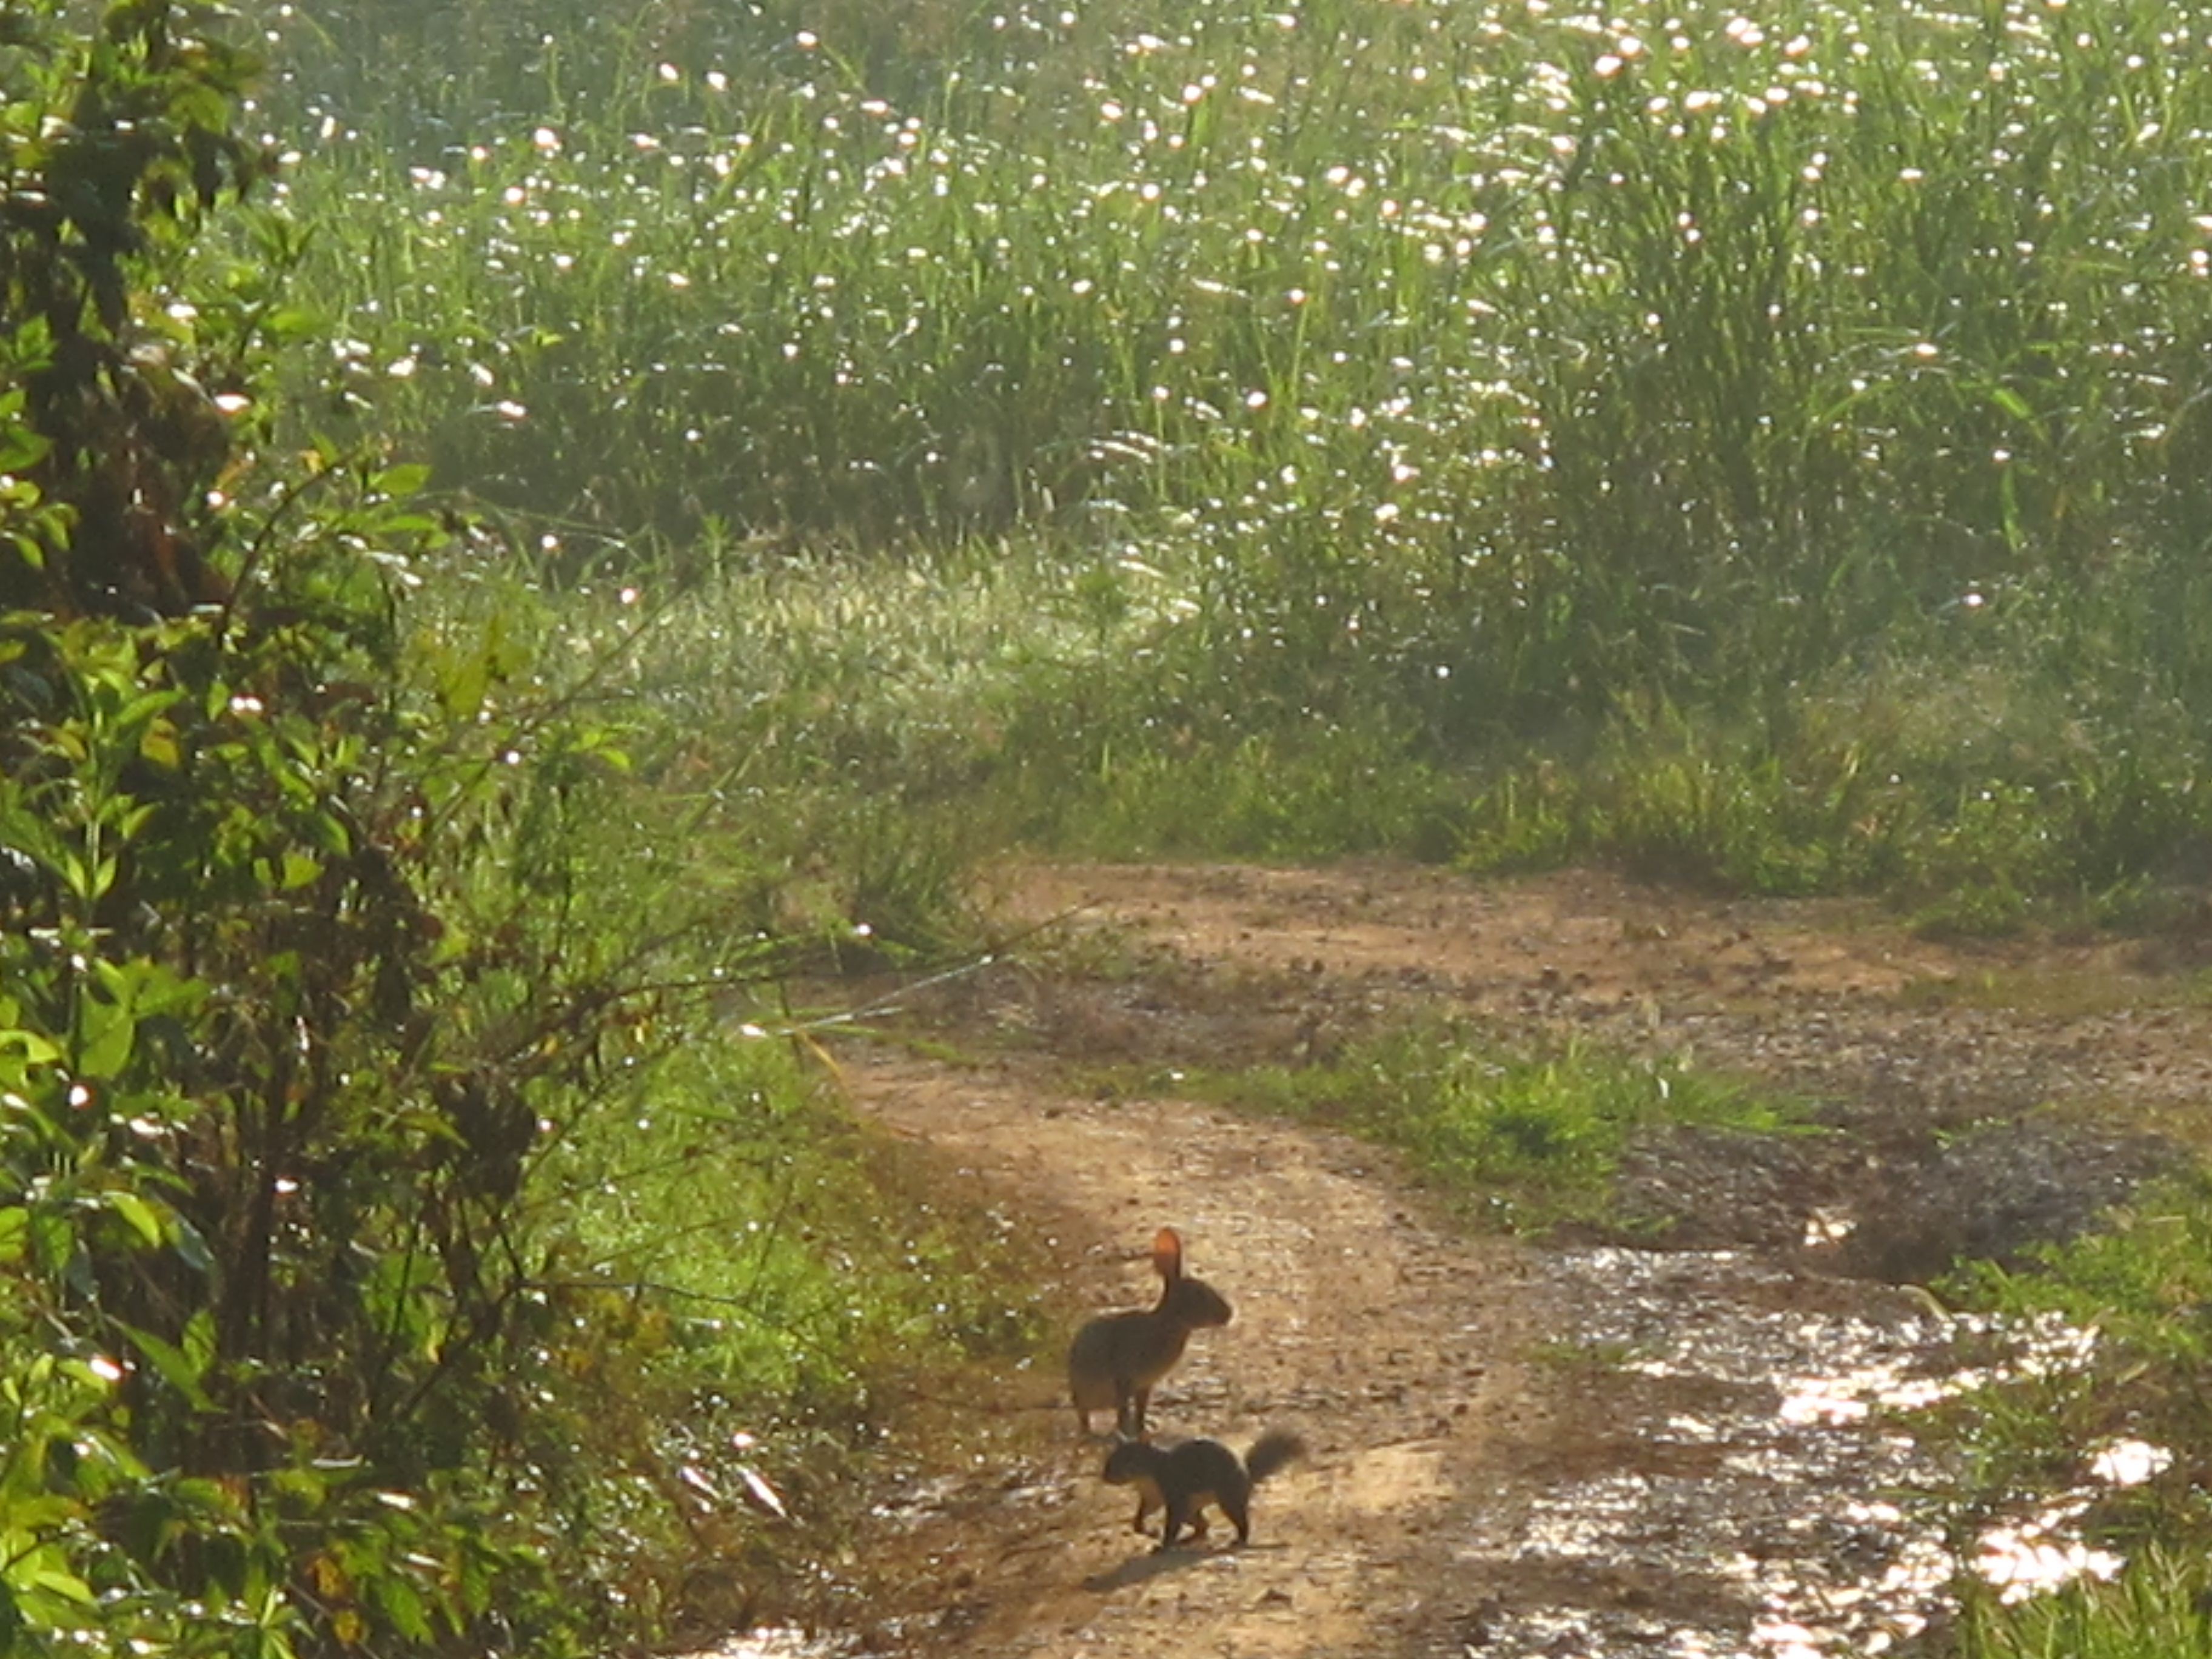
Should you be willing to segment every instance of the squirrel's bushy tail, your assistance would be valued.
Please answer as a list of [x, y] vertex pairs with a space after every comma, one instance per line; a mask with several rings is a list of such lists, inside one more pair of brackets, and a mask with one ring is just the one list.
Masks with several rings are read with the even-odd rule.
[[1275, 1431], [1263, 1435], [1250, 1449], [1244, 1460], [1249, 1478], [1256, 1485], [1304, 1454], [1306, 1448], [1302, 1439], [1295, 1434], [1284, 1431]]

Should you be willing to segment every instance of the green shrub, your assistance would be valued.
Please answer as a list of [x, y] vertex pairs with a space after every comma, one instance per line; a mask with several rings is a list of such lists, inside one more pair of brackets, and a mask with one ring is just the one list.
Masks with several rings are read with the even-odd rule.
[[[988, 1253], [850, 1134], [795, 1065], [732, 1029], [736, 1001], [789, 957], [757, 926], [744, 872], [725, 876], [668, 799], [635, 782], [632, 744], [669, 747], [625, 675], [635, 612], [595, 634], [513, 583], [495, 537], [416, 501], [423, 471], [327, 442], [271, 443], [273, 355], [307, 327], [279, 301], [298, 243], [279, 220], [258, 222], [272, 264], [198, 259], [203, 218], [263, 174], [230, 125], [246, 64], [179, 8], [131, 0], [81, 35], [56, 6], [10, 15], [1, 122], [16, 207], [0, 224], [0, 1647], [26, 1655], [126, 1648], [208, 1655], [593, 1650], [659, 1635], [680, 1613], [735, 1620], [789, 1594], [793, 1553], [826, 1546], [872, 1383], [939, 1357], [1024, 1340], [1023, 1310], [975, 1267]], [[854, 905], [910, 936], [939, 923], [945, 878], [921, 843], [854, 865]], [[805, 1523], [768, 1531], [779, 1486], [811, 1492]], [[694, 1580], [709, 1562], [726, 1599], [703, 1609]], [[640, 1193], [660, 1199], [657, 1235], [631, 1207]], [[717, 1200], [687, 1215], [687, 1176]]]

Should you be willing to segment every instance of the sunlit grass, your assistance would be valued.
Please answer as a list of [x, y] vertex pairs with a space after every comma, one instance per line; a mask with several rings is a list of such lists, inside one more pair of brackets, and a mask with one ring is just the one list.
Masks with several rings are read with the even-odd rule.
[[1414, 1023], [1357, 1040], [1335, 1056], [1305, 1068], [1252, 1067], [1231, 1075], [1185, 1075], [1176, 1086], [1344, 1129], [1405, 1152], [1415, 1170], [1452, 1202], [1492, 1224], [1537, 1232], [1565, 1222], [1584, 1222], [1633, 1233], [1636, 1225], [1620, 1213], [1612, 1185], [1626, 1153], [1640, 1139], [1686, 1126], [1759, 1134], [1787, 1132], [1802, 1121], [1790, 1102], [1741, 1086], [1678, 1060], [1636, 1059], [1576, 1044], [1547, 1052], [1515, 1052], [1489, 1036], [1437, 1023]]
[[[2205, 1652], [2204, 1581], [2198, 1563], [2212, 1526], [2194, 1474], [2212, 1437], [2201, 1381], [2212, 1340], [2203, 1315], [2212, 1285], [2212, 1206], [2201, 1173], [2145, 1188], [2097, 1231], [2041, 1251], [2034, 1265], [2009, 1272], [1984, 1263], [1960, 1272], [1946, 1290], [1956, 1304], [1994, 1312], [2014, 1329], [2061, 1318], [2087, 1345], [2081, 1364], [2023, 1367], [1939, 1412], [1938, 1420], [1960, 1465], [1961, 1513], [1997, 1512], [2025, 1493], [2069, 1486], [2095, 1497], [2086, 1508], [2085, 1531], [2129, 1556], [2115, 1582], [2086, 1581], [2054, 1594], [2006, 1606], [1990, 1595], [1969, 1596], [1961, 1624], [1961, 1652], [1982, 1659], [2043, 1654], [2137, 1655]], [[2158, 1449], [2143, 1475], [2132, 1483], [2092, 1480], [2088, 1449], [2118, 1440]]]
[[1020, 1349], [1027, 1306], [1015, 1284], [994, 1284], [973, 1234], [956, 1216], [938, 1219], [877, 1162], [868, 1133], [830, 1093], [829, 1073], [790, 1039], [744, 1035], [733, 1024], [726, 1038], [693, 1044], [642, 1085], [627, 1108], [573, 1127], [548, 1161], [546, 1201], [562, 1222], [562, 1249], [571, 1271], [665, 1309], [692, 1367], [702, 1358], [782, 1408], [823, 1412], [833, 1421], [859, 1407], [864, 1368], [941, 1365], [962, 1352]]
[[[1632, 9], [1605, 21], [1508, 4], [1256, 8], [1186, 0], [1159, 9], [781, 6], [720, 21], [659, 6], [592, 62], [562, 45], [411, 87], [416, 115], [347, 94], [348, 58], [281, 101], [306, 126], [288, 210], [313, 225], [292, 290], [337, 321], [337, 353], [305, 419], [372, 424], [507, 519], [554, 569], [686, 579], [744, 569], [801, 549], [880, 596], [896, 586], [868, 562], [1009, 538], [1006, 573], [930, 558], [915, 604], [957, 631], [956, 582], [1042, 599], [1033, 621], [1005, 610], [963, 686], [927, 676], [877, 754], [1028, 788], [1000, 819], [1073, 844], [1274, 851], [1382, 843], [1504, 864], [1593, 851], [1765, 889], [1900, 884], [1941, 927], [2015, 926], [2050, 888], [2100, 890], [2199, 837], [2208, 592], [2193, 553], [2212, 531], [2201, 345], [2212, 328], [2211, 53], [2168, 7], [2003, 5], [1975, 15], [1832, 2], [1747, 19], [1722, 6]], [[1851, 686], [1927, 662], [1925, 714], [1905, 737], [1877, 695], [1840, 714]], [[1354, 749], [1389, 773], [1375, 819], [1322, 809], [1359, 785]], [[549, 2], [510, 16], [462, 7], [454, 27], [520, 33], [566, 15]], [[1601, 775], [1556, 789], [1559, 755], [1611, 757]], [[818, 609], [815, 649], [866, 651]], [[1964, 722], [1947, 758], [1924, 734], [1947, 708]], [[1197, 811], [1224, 775], [1227, 811]]]
[[2206, 1578], [2199, 1557], [2168, 1546], [2153, 1546], [2110, 1583], [2089, 1579], [2015, 1606], [2002, 1606], [1988, 1595], [1972, 1601], [1961, 1623], [1957, 1648], [1963, 1659], [2199, 1659], [2212, 1653], [2212, 1626], [2205, 1616]]
[[1752, 27], [1722, 8], [1596, 23], [1510, 8], [1251, 13], [1194, 4], [1142, 27], [1112, 8], [1044, 29], [1027, 59], [922, 105], [883, 96], [831, 32], [793, 35], [742, 67], [634, 63], [629, 95], [495, 120], [407, 168], [339, 128], [312, 150], [294, 194], [324, 225], [310, 283], [357, 325], [356, 387], [458, 477], [560, 520], [801, 529], [875, 541], [914, 528], [1102, 506], [1194, 512], [1255, 593], [1334, 578], [1341, 605], [1440, 598], [1513, 641], [1505, 584], [1556, 589], [1608, 643], [1711, 663], [1713, 647], [1626, 611], [1761, 605], [1775, 642], [1819, 651], [1879, 607], [1956, 600], [2109, 535], [2165, 471], [2207, 306], [2198, 160], [2185, 137], [2203, 113], [2204, 69], [2155, 8], [2109, 9], [2094, 25], [2025, 4], [1980, 22], [1836, 4]]
[[819, 1594], [806, 1564], [839, 1552], [861, 1520], [866, 1492], [854, 1467], [913, 1396], [979, 1359], [1000, 1366], [1030, 1353], [1040, 1331], [1030, 1261], [979, 1207], [954, 1203], [905, 1149], [891, 1156], [848, 1112], [802, 1043], [744, 1033], [734, 1024], [702, 1030], [603, 1112], [556, 1127], [532, 1186], [527, 1248], [543, 1262], [529, 1283], [557, 1362], [514, 1379], [507, 1394], [544, 1486], [528, 1494], [525, 1513], [568, 1541], [574, 1597], [597, 1597], [659, 1626], [813, 1615]]
[[[1574, 18], [1517, 7], [1185, 4], [1162, 14], [1108, 5], [963, 19], [941, 8], [786, 7], [718, 23], [658, 7], [592, 63], [553, 43], [497, 76], [424, 66], [414, 116], [337, 92], [289, 94], [308, 127], [289, 205], [313, 228], [292, 289], [338, 322], [331, 396], [300, 405], [308, 421], [371, 423], [489, 503], [549, 571], [687, 604], [641, 687], [684, 725], [687, 773], [740, 811], [773, 793], [793, 848], [812, 848], [856, 796], [912, 832], [918, 805], [959, 797], [970, 844], [1011, 836], [1086, 849], [1304, 854], [1382, 846], [1496, 867], [1591, 855], [1737, 888], [1887, 890], [1939, 930], [2016, 927], [2052, 892], [2094, 905], [2186, 860], [2202, 840], [2205, 720], [2202, 354], [2209, 324], [2206, 50], [2160, 7], [2007, 7], [1980, 16], [1833, 3], [1747, 21], [1720, 7]], [[547, 3], [507, 18], [462, 7], [468, 28], [521, 32], [564, 15]]]

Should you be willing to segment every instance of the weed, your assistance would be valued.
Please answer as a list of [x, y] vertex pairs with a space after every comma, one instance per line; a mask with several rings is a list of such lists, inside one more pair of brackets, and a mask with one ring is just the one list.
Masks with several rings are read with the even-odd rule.
[[2212, 1653], [2212, 1629], [2205, 1617], [2207, 1579], [2199, 1555], [2171, 1544], [2156, 1544], [2133, 1558], [2111, 1583], [2087, 1577], [2051, 1594], [2008, 1605], [1988, 1589], [1967, 1594], [1957, 1638], [1962, 1659], [2200, 1659]]
[[1516, 1054], [1502, 1050], [1493, 1039], [1448, 1024], [1422, 1023], [1400, 1026], [1355, 1042], [1327, 1064], [1303, 1070], [1267, 1067], [1183, 1084], [1256, 1108], [1341, 1127], [1406, 1152], [1416, 1170], [1484, 1218], [1528, 1231], [1572, 1221], [1633, 1231], [1616, 1212], [1612, 1182], [1625, 1153], [1639, 1139], [1678, 1125], [1756, 1133], [1784, 1132], [1797, 1120], [1790, 1107], [1673, 1060], [1641, 1060], [1573, 1044], [1551, 1053]]
[[[2163, 1645], [2183, 1624], [2202, 1638], [2201, 1581], [2179, 1570], [2212, 1534], [2212, 1522], [2189, 1477], [2212, 1442], [2212, 1423], [2200, 1382], [2212, 1343], [2204, 1310], [2212, 1297], [2212, 1190], [2201, 1174], [2186, 1174], [2142, 1193], [2104, 1229], [2040, 1252], [2033, 1266], [2014, 1272], [1982, 1263], [1956, 1276], [1950, 1294], [2026, 1337], [2027, 1358], [2001, 1367], [1990, 1382], [1937, 1415], [1952, 1443], [1966, 1455], [1963, 1507], [2001, 1507], [2013, 1493], [2083, 1484], [2086, 1449], [2122, 1439], [2160, 1447], [2164, 1470], [2133, 1486], [2107, 1489], [2093, 1516], [2101, 1538], [2131, 1556], [2116, 1583], [2086, 1583], [2016, 1607], [1969, 1597], [1966, 1650], [1976, 1654], [2190, 1652], [2199, 1648]], [[2063, 1363], [2045, 1363], [2037, 1357], [2063, 1340], [2069, 1352]]]

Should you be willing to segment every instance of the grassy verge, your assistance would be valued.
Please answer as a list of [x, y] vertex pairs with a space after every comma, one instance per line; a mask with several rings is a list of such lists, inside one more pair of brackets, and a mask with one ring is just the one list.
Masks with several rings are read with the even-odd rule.
[[823, 1576], [818, 1565], [843, 1556], [865, 1521], [879, 1449], [921, 1396], [975, 1363], [1004, 1363], [1034, 1348], [1039, 1321], [1025, 1261], [983, 1214], [915, 1168], [910, 1149], [892, 1158], [848, 1115], [814, 1058], [785, 1042], [725, 1030], [702, 1038], [559, 1139], [534, 1187], [545, 1266], [539, 1282], [558, 1363], [510, 1403], [544, 1486], [526, 1505], [552, 1559], [567, 1564], [571, 1596], [620, 1608], [621, 1627], [720, 1632], [753, 1622], [820, 1619], [866, 1584]]
[[1323, 1062], [1299, 1069], [1260, 1066], [1233, 1073], [1182, 1073], [1176, 1089], [1352, 1133], [1404, 1152], [1416, 1174], [1486, 1224], [1536, 1233], [1565, 1225], [1592, 1226], [1617, 1236], [1634, 1237], [1644, 1225], [1621, 1211], [1613, 1183], [1625, 1156], [1639, 1139], [1683, 1127], [1764, 1135], [1800, 1131], [1805, 1120], [1790, 1103], [1674, 1060], [1641, 1060], [1575, 1042], [1544, 1051], [1506, 1050], [1495, 1033], [1422, 1019], [1358, 1039]]
[[2212, 1653], [2212, 1636], [2203, 1614], [2207, 1578], [2200, 1559], [2167, 1544], [2148, 1547], [2115, 1583], [2081, 1583], [2022, 1606], [2007, 1608], [1978, 1602], [1969, 1608], [1959, 1634], [1959, 1650], [1964, 1659], [2197, 1659]]
[[[1040, 1325], [1027, 1259], [1000, 1230], [910, 1154], [890, 1155], [849, 1115], [807, 1020], [780, 1000], [788, 980], [926, 958], [968, 936], [958, 820], [903, 805], [894, 777], [927, 787], [918, 751], [874, 746], [969, 676], [942, 616], [828, 646], [807, 585], [732, 584], [700, 591], [538, 583], [492, 563], [453, 566], [411, 611], [410, 667], [426, 699], [469, 726], [487, 723], [518, 787], [474, 824], [443, 949], [477, 962], [483, 1042], [534, 1006], [528, 963], [593, 964], [623, 985], [607, 1039], [570, 1090], [545, 1102], [501, 1250], [520, 1263], [538, 1341], [494, 1390], [495, 1441], [478, 1474], [506, 1492], [507, 1530], [559, 1577], [565, 1613], [537, 1639], [550, 1651], [563, 1629], [605, 1641], [827, 1615], [865, 1579], [822, 1573], [861, 1526], [882, 1448], [918, 1398], [969, 1366], [1028, 1356]], [[740, 627], [762, 649], [718, 675]], [[840, 708], [863, 686], [887, 707]]]
[[1838, 673], [1797, 690], [1771, 722], [1658, 702], [1632, 704], [1538, 752], [1516, 745], [1451, 758], [1426, 745], [1403, 715], [1382, 709], [1291, 718], [1237, 706], [1230, 683], [1208, 668], [1197, 589], [1170, 563], [1086, 562], [1046, 538], [878, 561], [776, 560], [688, 582], [672, 569], [584, 582], [552, 602], [553, 624], [596, 649], [625, 640], [631, 665], [611, 692], [659, 713], [675, 734], [653, 763], [658, 781], [778, 865], [854, 865], [845, 885], [815, 880], [796, 902], [827, 923], [880, 900], [873, 924], [916, 945], [943, 939], [963, 869], [991, 849], [1021, 842], [1088, 855], [1297, 858], [1386, 850], [1496, 872], [1589, 858], [1729, 891], [1881, 893], [1930, 929], [1992, 933], [2038, 920], [2155, 923], [2206, 835], [2192, 734], [2175, 709], [2087, 718], [2071, 691], [2025, 667], [1907, 663]]
[[[2202, 1378], [2212, 1341], [2203, 1312], [2212, 1295], [2212, 1186], [2195, 1173], [2143, 1194], [2106, 1230], [2043, 1253], [2036, 1265], [2012, 1273], [1986, 1265], [1965, 1273], [1951, 1289], [1967, 1303], [2024, 1325], [2057, 1316], [2094, 1337], [2087, 1363], [2038, 1370], [1978, 1391], [1943, 1415], [1970, 1471], [1963, 1501], [1966, 1514], [1993, 1512], [2021, 1494], [2069, 1489], [2084, 1496], [2083, 1534], [2125, 1559], [2113, 1582], [2081, 1582], [2056, 1595], [2008, 1607], [1989, 1595], [1969, 1604], [1960, 1649], [1971, 1659], [2014, 1659], [2031, 1655], [2129, 1656], [2207, 1651], [2203, 1550], [2212, 1536], [2212, 1514], [2197, 1479], [2212, 1432]], [[2106, 1447], [2140, 1444], [2159, 1449], [2137, 1478], [2124, 1484], [2094, 1474], [2094, 1459]]]

